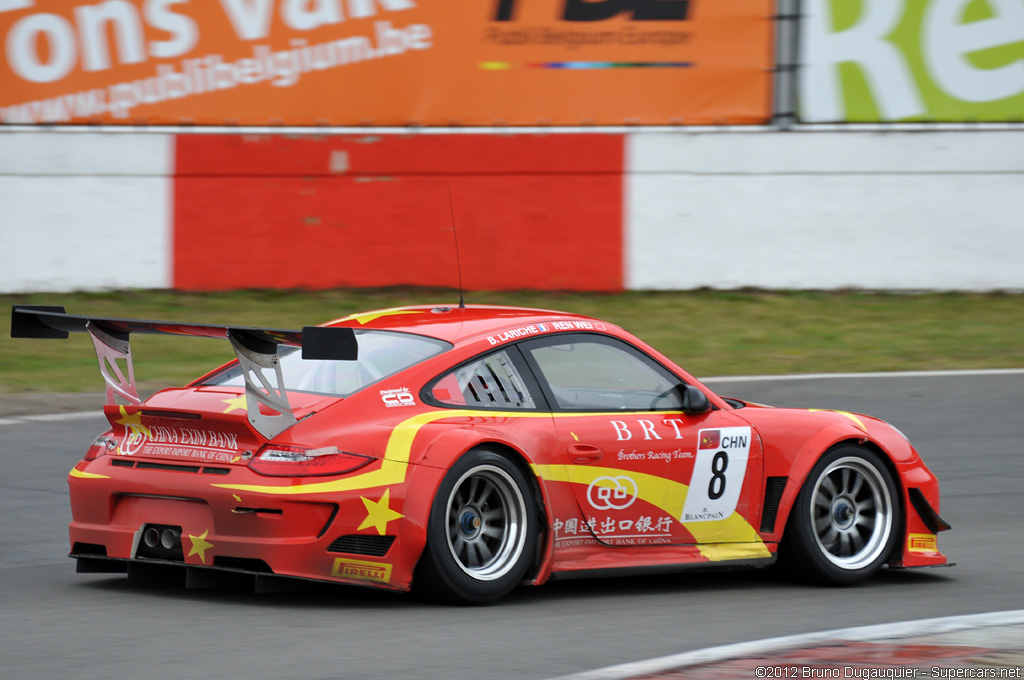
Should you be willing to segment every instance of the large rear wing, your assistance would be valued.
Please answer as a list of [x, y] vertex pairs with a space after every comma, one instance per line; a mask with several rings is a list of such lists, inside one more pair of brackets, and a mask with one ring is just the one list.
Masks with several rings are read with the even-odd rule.
[[[99, 317], [67, 314], [62, 306], [39, 306], [17, 305], [12, 308], [11, 338], [67, 339], [72, 332], [86, 332], [90, 334], [105, 383], [107, 404], [142, 404], [135, 381], [130, 346], [131, 333], [175, 335], [227, 339], [235, 351], [245, 380], [248, 422], [261, 435], [269, 440], [297, 422], [289, 402], [280, 365], [279, 345], [301, 347], [303, 359], [338, 360], [354, 360], [358, 358], [358, 347], [353, 328], [305, 326], [302, 330], [277, 329]], [[261, 413], [260, 404], [278, 415]]]

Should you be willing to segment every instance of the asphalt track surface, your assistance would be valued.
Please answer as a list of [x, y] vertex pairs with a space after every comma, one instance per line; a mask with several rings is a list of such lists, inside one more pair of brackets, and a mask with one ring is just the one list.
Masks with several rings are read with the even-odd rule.
[[939, 548], [958, 564], [954, 568], [884, 572], [871, 582], [852, 588], [807, 587], [780, 582], [763, 572], [698, 573], [550, 583], [540, 588], [523, 588], [494, 606], [450, 607], [427, 604], [412, 597], [357, 588], [313, 587], [290, 593], [258, 594], [242, 590], [185, 590], [159, 585], [129, 583], [123, 576], [77, 574], [68, 558], [66, 473], [104, 425], [102, 415], [32, 421], [0, 412], [0, 678], [265, 678], [284, 679], [358, 678], [543, 679], [648, 658], [771, 637], [908, 620], [1024, 608], [1024, 552], [1020, 538], [1024, 513], [1021, 406], [1024, 401], [1024, 374], [832, 378], [805, 380], [735, 381], [711, 383], [721, 393], [776, 405], [829, 408], [874, 414], [886, 418], [910, 437], [942, 483], [942, 514], [955, 528], [940, 536]]

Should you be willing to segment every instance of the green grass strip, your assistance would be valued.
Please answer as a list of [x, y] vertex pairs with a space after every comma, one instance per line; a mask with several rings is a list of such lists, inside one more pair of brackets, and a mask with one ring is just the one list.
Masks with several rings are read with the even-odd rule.
[[[605, 294], [534, 292], [468, 292], [468, 303], [539, 307], [589, 315], [623, 326], [697, 376], [1001, 368], [1024, 367], [1024, 296], [1011, 294], [819, 292], [736, 292], [694, 291]], [[99, 293], [0, 295], [4, 305], [0, 360], [0, 393], [101, 391], [103, 387], [91, 343], [85, 334], [75, 334], [68, 340], [11, 340], [9, 307], [14, 304], [63, 304], [73, 314], [290, 328], [312, 325], [353, 313], [409, 304], [436, 303], [455, 305], [459, 295], [453, 290], [398, 288], [374, 290], [296, 291], [246, 291], [215, 293], [187, 293], [171, 291], [123, 291]], [[183, 383], [234, 357], [227, 341], [139, 335], [132, 340], [136, 376], [144, 390]]]

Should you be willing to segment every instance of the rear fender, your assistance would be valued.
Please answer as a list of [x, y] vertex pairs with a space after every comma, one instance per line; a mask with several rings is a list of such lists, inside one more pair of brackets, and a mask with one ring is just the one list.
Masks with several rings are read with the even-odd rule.
[[[532, 467], [537, 461], [527, 452], [541, 450], [533, 447], [542, 446], [543, 436], [533, 439], [532, 447], [504, 436], [504, 431], [476, 426], [472, 427], [439, 428], [434, 437], [423, 444], [421, 465], [426, 466], [447, 469], [474, 447], [484, 446], [503, 451], [517, 465], [532, 484], [540, 523], [540, 544], [530, 578], [533, 585], [540, 585], [550, 577], [554, 534], [549, 530], [551, 513], [550, 491], [545, 481], [534, 473]], [[439, 475], [437, 482], [430, 490], [429, 499], [432, 504], [444, 475]], [[553, 439], [547, 446], [554, 445]]]

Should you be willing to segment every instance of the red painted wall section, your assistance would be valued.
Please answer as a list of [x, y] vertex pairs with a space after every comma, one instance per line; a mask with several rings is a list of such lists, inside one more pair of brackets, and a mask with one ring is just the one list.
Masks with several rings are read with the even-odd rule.
[[174, 287], [186, 290], [218, 290], [244, 288], [324, 288], [406, 285], [457, 287], [458, 279], [449, 197], [452, 192], [464, 287], [470, 290], [548, 289], [613, 291], [623, 289], [623, 136], [602, 134], [353, 136], [302, 137], [195, 134], [177, 136], [174, 200]]

